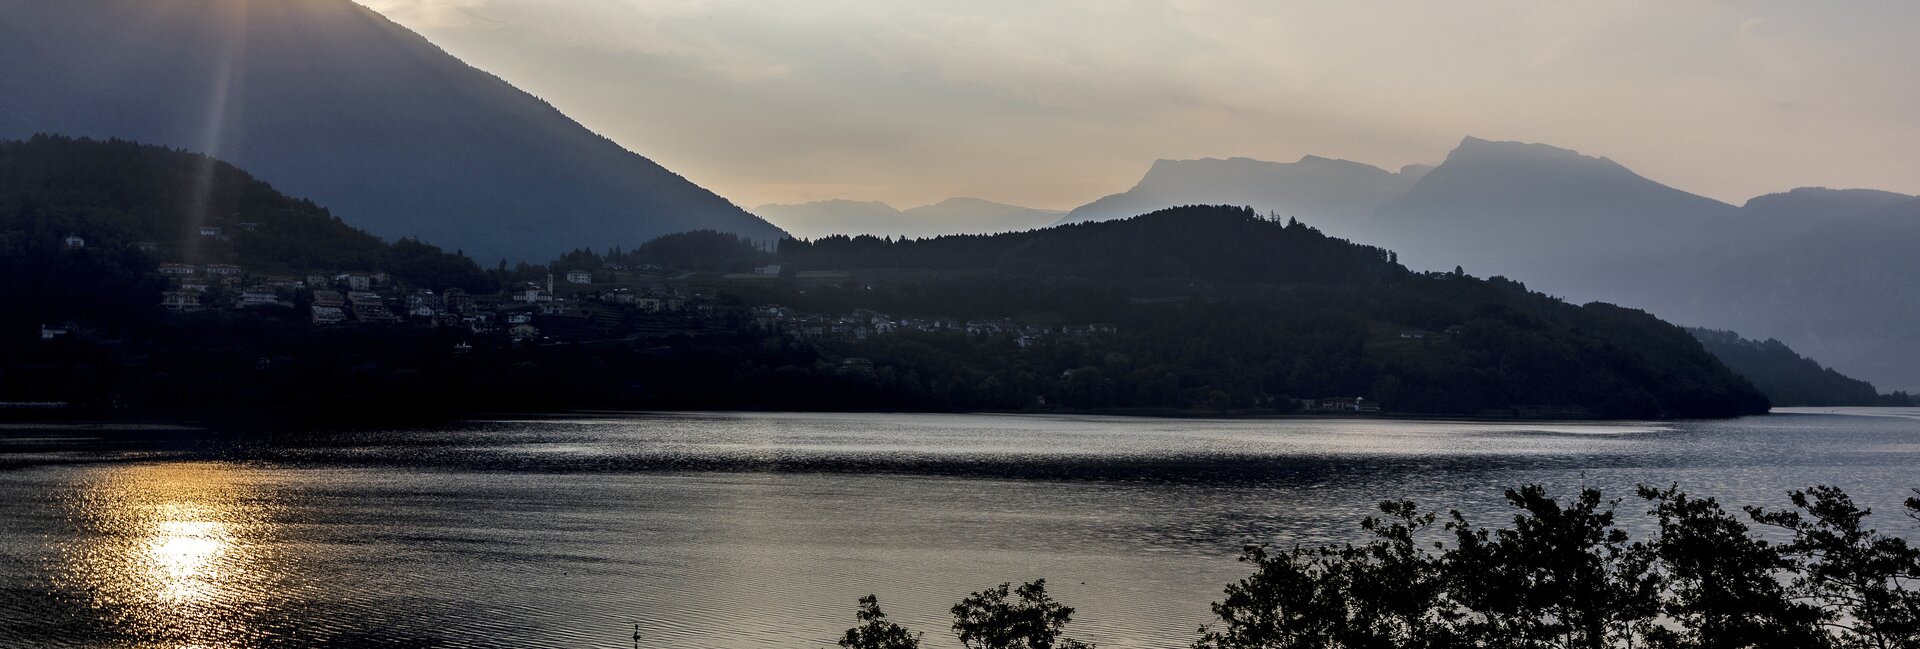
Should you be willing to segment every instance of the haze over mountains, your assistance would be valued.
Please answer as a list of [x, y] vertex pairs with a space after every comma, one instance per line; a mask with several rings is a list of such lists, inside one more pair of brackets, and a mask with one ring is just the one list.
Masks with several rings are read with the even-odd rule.
[[1293, 164], [1243, 160], [1158, 161], [1134, 188], [1073, 210], [1065, 221], [1104, 220], [1171, 205], [1230, 202], [1297, 217], [1333, 234], [1392, 249], [1412, 268], [1447, 269], [1459, 264], [1475, 275], [1512, 277], [1548, 293], [1646, 308], [1682, 324], [1735, 329], [1747, 335], [1781, 339], [1796, 349], [1888, 390], [1920, 388], [1920, 340], [1911, 324], [1920, 321], [1920, 254], [1920, 199], [1888, 191], [1805, 188], [1758, 197], [1739, 207], [1659, 184], [1611, 160], [1540, 144], [1497, 142], [1468, 137], [1439, 166], [1391, 172], [1364, 164], [1310, 157]]
[[921, 237], [949, 234], [977, 234], [1018, 231], [1044, 227], [1058, 220], [1065, 212], [1009, 205], [976, 198], [956, 197], [929, 205], [900, 210], [882, 202], [831, 200], [794, 204], [769, 204], [754, 208], [753, 212], [801, 238], [816, 238], [832, 234]]
[[767, 241], [782, 236], [781, 230], [653, 162], [585, 129], [543, 101], [454, 58], [418, 35], [349, 0], [208, 0], [51, 2], [0, 0], [0, 131], [0, 138], [20, 139], [39, 133], [122, 138], [208, 153], [247, 169], [289, 194], [312, 198], [349, 223], [387, 238], [415, 236], [483, 261], [544, 259], [579, 246], [634, 245], [659, 235], [699, 228], [719, 229]]

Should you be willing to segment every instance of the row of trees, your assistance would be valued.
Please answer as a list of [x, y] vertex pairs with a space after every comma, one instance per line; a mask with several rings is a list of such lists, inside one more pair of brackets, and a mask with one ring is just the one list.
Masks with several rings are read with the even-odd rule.
[[[1693, 497], [1675, 488], [1639, 487], [1637, 497], [1658, 531], [1637, 542], [1618, 523], [1621, 501], [1587, 488], [1563, 502], [1535, 485], [1508, 490], [1505, 498], [1517, 510], [1509, 527], [1487, 528], [1469, 522], [1456, 510], [1442, 517], [1406, 501], [1386, 502], [1361, 525], [1371, 539], [1363, 543], [1282, 549], [1249, 546], [1242, 557], [1255, 573], [1229, 586], [1212, 609], [1218, 621], [1202, 628], [1193, 649], [1610, 649], [1614, 648], [1727, 649], [1786, 647], [1801, 649], [1908, 649], [1920, 646], [1920, 548], [1866, 526], [1870, 513], [1837, 487], [1818, 487], [1790, 493], [1791, 509], [1744, 508], [1744, 516], [1730, 512], [1714, 499]], [[971, 595], [953, 608], [955, 633], [968, 649], [1041, 649], [1090, 647], [1060, 635], [1074, 611], [1048, 598], [1041, 580], [1009, 593], [1006, 585]], [[887, 621], [871, 595], [861, 600], [860, 621], [839, 643], [847, 649], [912, 649], [921, 637]], [[1906, 500], [1906, 515], [1920, 522], [1920, 497]]]

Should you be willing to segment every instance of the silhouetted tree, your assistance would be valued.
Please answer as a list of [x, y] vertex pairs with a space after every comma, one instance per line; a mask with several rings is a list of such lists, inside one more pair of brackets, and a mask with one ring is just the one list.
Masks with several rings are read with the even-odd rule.
[[1055, 601], [1046, 593], [1044, 578], [1011, 589], [1008, 583], [970, 594], [951, 609], [954, 619], [953, 629], [963, 645], [971, 649], [1091, 649], [1092, 645], [1059, 636], [1070, 620], [1074, 610]]
[[921, 635], [910, 631], [886, 618], [877, 603], [877, 595], [868, 595], [860, 599], [860, 608], [857, 614], [858, 626], [848, 629], [837, 645], [846, 649], [918, 649]]

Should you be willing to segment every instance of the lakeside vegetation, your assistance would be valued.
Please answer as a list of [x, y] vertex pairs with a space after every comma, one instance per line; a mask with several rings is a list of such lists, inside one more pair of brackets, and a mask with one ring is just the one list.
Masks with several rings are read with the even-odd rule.
[[[1226, 587], [1223, 598], [1211, 606], [1215, 621], [1200, 629], [1192, 649], [1604, 649], [1642, 647], [1657, 649], [1903, 649], [1920, 646], [1920, 547], [1867, 526], [1870, 513], [1837, 487], [1820, 486], [1788, 494], [1791, 509], [1744, 507], [1738, 515], [1712, 498], [1695, 498], [1674, 487], [1639, 487], [1634, 500], [1656, 531], [1637, 541], [1624, 528], [1626, 502], [1587, 488], [1563, 500], [1534, 484], [1506, 490], [1506, 501], [1515, 511], [1508, 527], [1481, 527], [1455, 510], [1442, 517], [1409, 501], [1385, 502], [1359, 525], [1372, 539], [1363, 543], [1291, 548], [1248, 547], [1241, 558], [1254, 573]], [[954, 634], [967, 649], [1090, 649], [1092, 645], [1063, 636], [1075, 610], [1051, 599], [1040, 579], [1009, 592], [1007, 584], [970, 595], [952, 608]], [[838, 643], [845, 649], [915, 649], [923, 636], [888, 620], [873, 595], [859, 602], [858, 622]], [[1906, 499], [1904, 515], [1920, 523], [1920, 496]]]

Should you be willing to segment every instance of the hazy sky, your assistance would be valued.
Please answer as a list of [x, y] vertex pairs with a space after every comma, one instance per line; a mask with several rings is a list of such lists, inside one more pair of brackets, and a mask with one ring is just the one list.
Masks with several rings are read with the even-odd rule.
[[589, 127], [746, 206], [840, 197], [887, 201], [903, 208], [961, 195], [1063, 210], [1131, 186], [1154, 159], [1243, 156], [1287, 162], [1309, 153], [1390, 167], [1439, 160], [1463, 135], [1544, 142], [1612, 158], [1656, 180], [1737, 204], [1751, 196], [1806, 185], [1920, 191], [1920, 1], [1817, 2], [1451, 0], [1447, 2], [1285, 2], [1265, 0], [361, 0], [466, 60], [550, 101]]

